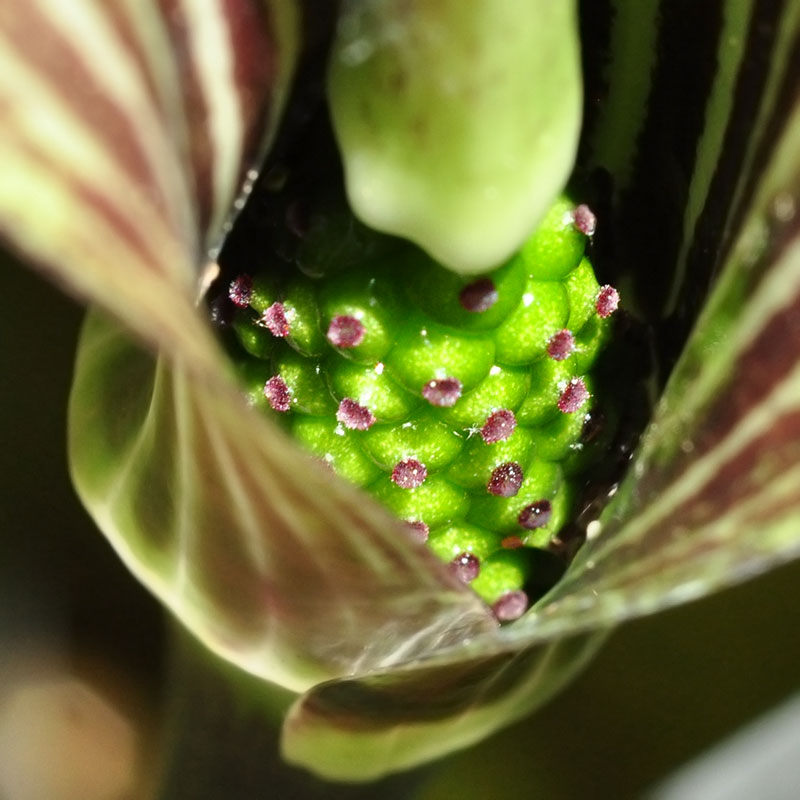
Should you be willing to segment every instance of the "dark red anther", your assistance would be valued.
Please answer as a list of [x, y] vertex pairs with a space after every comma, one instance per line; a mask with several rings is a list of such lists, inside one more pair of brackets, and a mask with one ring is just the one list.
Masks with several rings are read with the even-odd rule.
[[455, 378], [447, 377], [442, 379], [434, 379], [425, 384], [422, 390], [423, 397], [432, 405], [440, 407], [453, 407], [461, 396], [462, 388], [461, 382]]
[[613, 287], [609, 285], [603, 285], [600, 289], [596, 298], [595, 306], [598, 316], [604, 319], [609, 317], [617, 310], [620, 300], [618, 291]]
[[257, 324], [268, 329], [275, 337], [284, 338], [289, 335], [289, 325], [284, 305], [279, 302], [275, 302], [265, 310], [257, 321]]
[[518, 521], [520, 526], [528, 530], [540, 529], [549, 523], [552, 512], [552, 506], [549, 500], [543, 499], [530, 504], [521, 510], [518, 516]]
[[253, 281], [251, 276], [247, 274], [241, 274], [234, 279], [229, 285], [228, 296], [231, 301], [237, 306], [241, 308], [246, 308], [249, 304], [251, 299], [253, 287]]
[[417, 460], [412, 458], [398, 462], [394, 467], [391, 476], [391, 480], [399, 487], [405, 489], [414, 489], [422, 485], [427, 476], [427, 470], [425, 466]]
[[335, 347], [346, 349], [356, 347], [362, 342], [366, 333], [366, 330], [362, 322], [355, 317], [343, 315], [337, 315], [330, 321], [327, 333], [328, 341]]
[[590, 394], [582, 378], [574, 378], [570, 380], [562, 391], [558, 401], [558, 409], [564, 413], [573, 413], [580, 409], [589, 398]]
[[474, 554], [466, 552], [458, 555], [450, 562], [450, 566], [455, 575], [461, 580], [467, 584], [477, 578], [480, 572], [480, 561]]
[[279, 375], [275, 375], [267, 380], [264, 387], [264, 395], [274, 410], [280, 412], [286, 412], [290, 409], [291, 393], [285, 381]]
[[469, 312], [478, 313], [485, 312], [497, 302], [498, 298], [498, 293], [493, 281], [487, 278], [481, 278], [463, 287], [459, 294], [459, 301], [462, 307]]
[[520, 618], [524, 614], [528, 607], [529, 601], [526, 593], [521, 590], [513, 590], [504, 593], [492, 606], [492, 610], [499, 622], [510, 622]]
[[590, 238], [596, 231], [597, 220], [595, 215], [587, 205], [581, 203], [574, 211], [574, 225], [577, 230]]
[[552, 336], [548, 342], [547, 347], [548, 356], [555, 361], [562, 361], [568, 358], [575, 350], [575, 340], [571, 331], [567, 329], [563, 329]]
[[350, 398], [343, 398], [339, 405], [336, 416], [338, 421], [348, 428], [352, 430], [366, 431], [375, 423], [376, 419], [369, 409]]
[[515, 462], [507, 462], [496, 467], [493, 471], [487, 486], [487, 491], [492, 494], [499, 497], [513, 497], [518, 493], [523, 481], [523, 472], [521, 466]]
[[480, 432], [483, 439], [486, 444], [492, 444], [509, 438], [513, 433], [517, 424], [513, 411], [506, 409], [499, 409], [491, 414], [487, 419]]

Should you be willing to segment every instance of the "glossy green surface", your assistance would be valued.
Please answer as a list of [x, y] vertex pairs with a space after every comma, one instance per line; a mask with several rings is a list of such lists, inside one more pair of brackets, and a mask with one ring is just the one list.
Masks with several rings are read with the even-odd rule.
[[[584, 375], [609, 335], [610, 322], [598, 316], [594, 305], [600, 288], [586, 253], [587, 237], [574, 227], [573, 201], [562, 196], [521, 250], [495, 272], [469, 277], [454, 274], [408, 244], [386, 249], [384, 258], [368, 254], [360, 264], [329, 265], [320, 278], [293, 277], [283, 287], [275, 278], [255, 277], [251, 308], [237, 311], [232, 331], [244, 350], [264, 360], [247, 359], [241, 369], [251, 403], [286, 421], [297, 439], [339, 473], [369, 491], [402, 519], [427, 525], [431, 548], [447, 562], [464, 553], [474, 553], [482, 565], [472, 587], [491, 605], [505, 592], [522, 588], [537, 575], [520, 544], [546, 548], [573, 511], [576, 477], [565, 478], [565, 464], [574, 477], [591, 461], [581, 441], [591, 399], [573, 411], [559, 409], [561, 395], [572, 380]], [[290, 392], [289, 411], [273, 411], [258, 390], [258, 382], [280, 375]], [[289, 333], [282, 339], [272, 334], [258, 315], [274, 303], [283, 304]], [[576, 351], [559, 354], [548, 350], [550, 339], [569, 325]], [[521, 522], [529, 505], [548, 508], [542, 525], [530, 529]], [[359, 332], [352, 341], [343, 341], [331, 332], [343, 318]], [[421, 477], [406, 485], [399, 471], [410, 461]], [[489, 421], [497, 411], [509, 426], [494, 429]], [[327, 245], [332, 253], [341, 249], [335, 237]], [[302, 258], [314, 260], [307, 245]]]

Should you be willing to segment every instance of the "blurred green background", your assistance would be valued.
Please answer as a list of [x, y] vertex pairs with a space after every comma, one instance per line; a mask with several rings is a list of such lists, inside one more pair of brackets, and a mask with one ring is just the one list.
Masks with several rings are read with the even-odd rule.
[[[800, 688], [800, 639], [796, 632], [800, 611], [800, 564], [789, 566], [701, 602], [625, 626], [613, 634], [599, 656], [570, 688], [531, 718], [504, 731], [483, 744], [407, 776], [372, 787], [333, 787], [281, 766], [277, 758], [275, 727], [248, 697], [262, 692], [256, 681], [243, 678], [235, 690], [229, 681], [232, 673], [185, 644], [175, 654], [170, 629], [157, 605], [131, 578], [80, 507], [68, 482], [65, 455], [65, 411], [80, 308], [7, 256], [0, 266], [2, 354], [0, 358], [0, 468], [3, 488], [0, 503], [0, 799], [23, 800], [40, 796], [32, 792], [3, 798], [3, 741], [19, 741], [20, 716], [9, 713], [15, 689], [43, 676], [71, 676], [92, 690], [128, 727], [127, 784], [91, 796], [85, 786], [51, 798], [220, 798], [413, 797], [419, 800], [555, 798], [634, 797], [677, 766]], [[75, 700], [68, 723], [81, 725], [98, 741], [97, 757], [74, 771], [69, 780], [90, 782], [92, 769], [108, 776], [112, 757], [119, 766], [121, 750], [112, 751], [107, 731]], [[43, 735], [29, 737], [33, 760], [51, 758], [55, 740]]]

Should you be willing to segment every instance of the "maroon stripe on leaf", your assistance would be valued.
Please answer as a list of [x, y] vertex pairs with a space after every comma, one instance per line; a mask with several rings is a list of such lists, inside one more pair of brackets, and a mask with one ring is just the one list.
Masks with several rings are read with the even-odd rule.
[[[121, 240], [139, 259], [137, 267], [148, 269], [158, 273], [162, 272], [164, 252], [161, 246], [162, 241], [148, 234], [129, 214], [123, 198], [111, 198], [106, 194], [102, 194], [92, 185], [65, 171], [66, 164], [62, 161], [54, 161], [49, 154], [32, 145], [29, 141], [20, 139], [14, 142], [18, 152], [39, 163], [43, 169], [49, 172], [51, 178], [69, 187], [69, 191], [78, 201], [77, 205], [92, 209], [102, 221], [108, 225], [110, 232]], [[109, 240], [98, 235], [97, 242], [86, 243], [87, 249], [106, 248]], [[109, 261], [109, 272], [113, 272], [116, 266], [112, 256]], [[9, 130], [5, 133], [7, 140], [14, 140], [13, 132]]]
[[158, 0], [168, 24], [167, 29], [180, 79], [183, 98], [183, 115], [187, 123], [188, 140], [187, 144], [194, 182], [194, 194], [198, 204], [199, 225], [202, 230], [206, 230], [212, 217], [213, 199], [214, 194], [212, 168], [214, 146], [209, 134], [210, 112], [202, 85], [197, 73], [194, 58], [192, 36], [187, 17], [184, 13], [182, 0]]
[[[172, 215], [168, 199], [162, 189], [164, 177], [154, 173], [154, 167], [136, 134], [136, 127], [141, 121], [130, 117], [122, 104], [130, 98], [114, 98], [98, 80], [98, 73], [86, 65], [92, 60], [92, 42], [77, 42], [67, 39], [48, 18], [40, 13], [36, 3], [16, 3], [0, 19], [0, 28], [8, 38], [9, 47], [16, 49], [20, 58], [57, 96], [58, 103], [73, 114], [81, 125], [94, 131], [116, 168], [138, 185], [147, 188], [147, 201], [159, 217], [170, 219]], [[114, 45], [140, 65], [143, 55], [132, 45], [132, 33], [128, 39], [121, 39]], [[126, 29], [125, 21], [121, 14], [110, 15], [106, 11], [115, 4], [99, 4], [98, 10], [107, 14], [108, 20], [116, 30]], [[142, 80], [142, 87], [147, 93], [152, 91], [152, 85]], [[160, 110], [154, 105], [152, 109], [157, 119], [161, 120]]]

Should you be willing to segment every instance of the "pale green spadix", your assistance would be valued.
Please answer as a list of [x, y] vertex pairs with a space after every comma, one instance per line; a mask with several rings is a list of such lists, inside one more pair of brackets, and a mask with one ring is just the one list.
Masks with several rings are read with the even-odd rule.
[[329, 93], [334, 126], [342, 153], [350, 204], [363, 221], [374, 228], [410, 239], [455, 271], [466, 273], [487, 271], [505, 260], [533, 230], [571, 173], [580, 129], [582, 95], [576, 11], [573, 0], [472, 0], [465, 6], [463, 0], [346, 0], [332, 51], [329, 74]]

